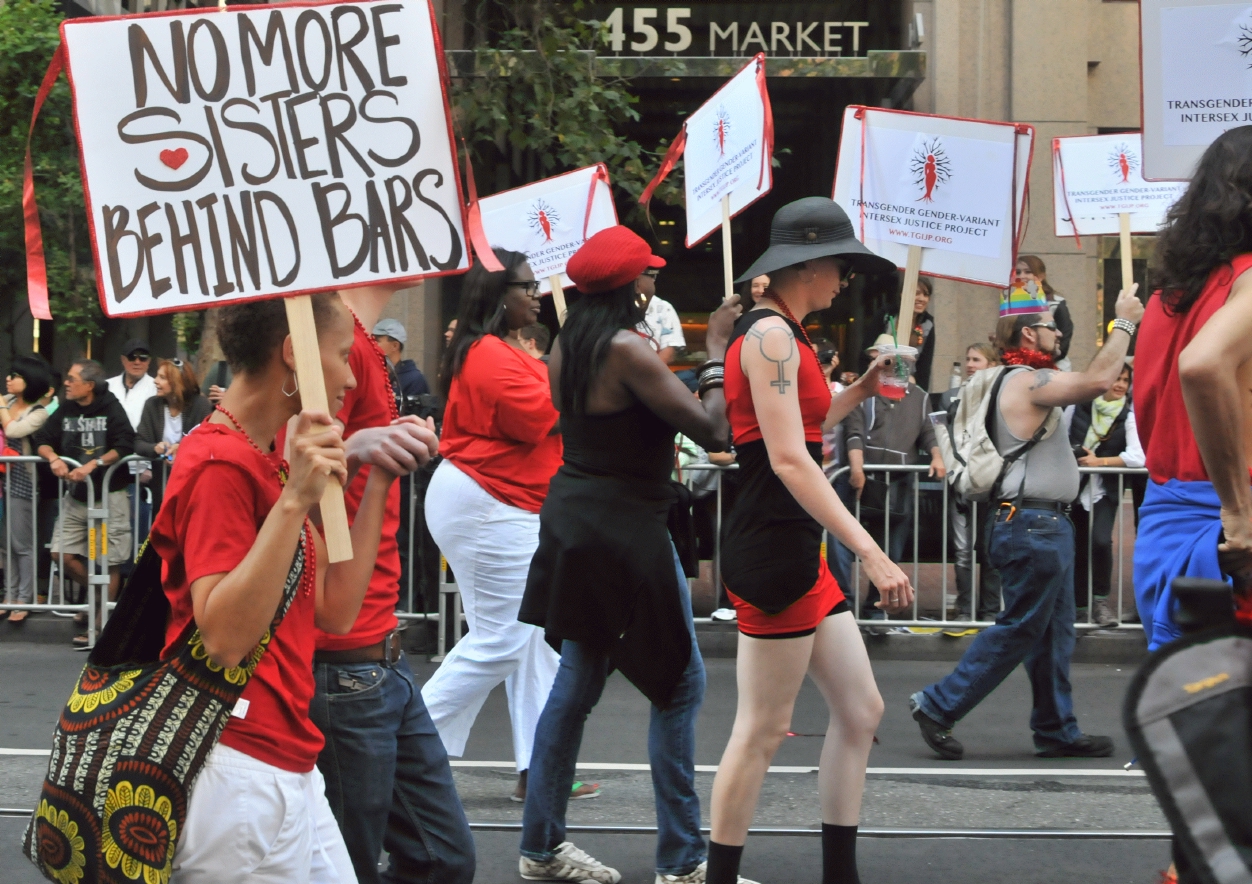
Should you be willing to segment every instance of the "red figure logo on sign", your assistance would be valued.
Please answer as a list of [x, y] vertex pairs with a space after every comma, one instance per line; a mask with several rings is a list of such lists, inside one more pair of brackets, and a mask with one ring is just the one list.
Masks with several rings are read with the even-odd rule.
[[727, 142], [731, 128], [731, 122], [729, 112], [723, 107], [719, 107], [716, 119], [716, 123], [714, 132], [715, 142], [719, 152], [719, 156], [724, 156]]
[[1127, 143], [1119, 143], [1108, 156], [1108, 165], [1118, 179], [1118, 182], [1124, 184], [1128, 183], [1130, 173], [1139, 168], [1139, 160], [1137, 155]]
[[936, 136], [922, 143], [914, 152], [910, 162], [910, 171], [914, 177], [914, 182], [922, 191], [919, 201], [932, 202], [937, 187], [950, 179], [952, 171], [950, 161], [939, 137]]
[[528, 222], [531, 228], [544, 236], [545, 242], [552, 242], [552, 225], [560, 221], [559, 215], [544, 200], [537, 200], [532, 206], [528, 216]]

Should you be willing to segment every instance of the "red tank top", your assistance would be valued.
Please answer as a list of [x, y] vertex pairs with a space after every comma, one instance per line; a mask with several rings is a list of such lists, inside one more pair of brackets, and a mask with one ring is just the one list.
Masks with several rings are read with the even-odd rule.
[[[736, 326], [736, 337], [728, 349], [725, 362], [724, 392], [727, 403], [727, 415], [731, 428], [734, 445], [738, 445], [763, 439], [755, 411], [750, 384], [741, 367], [740, 356], [742, 348], [749, 339], [747, 333], [751, 326], [762, 319], [772, 316], [786, 319], [780, 313], [766, 309], [756, 309], [741, 317]], [[799, 400], [804, 427], [806, 442], [822, 443], [822, 425], [831, 404], [831, 392], [815, 354], [805, 341], [799, 327], [788, 321], [796, 337], [795, 343], [800, 351], [800, 366], [797, 379]], [[790, 380], [780, 380], [771, 384], [790, 384]]]
[[1180, 354], [1215, 312], [1226, 303], [1235, 280], [1252, 266], [1252, 254], [1244, 254], [1213, 270], [1198, 299], [1185, 314], [1172, 314], [1166, 311], [1157, 291], [1150, 299], [1139, 331], [1140, 345], [1136, 348], [1135, 369], [1135, 408], [1138, 434], [1146, 456], [1146, 465], [1152, 478], [1161, 484], [1173, 478], [1182, 481], [1209, 481], [1186, 410], [1177, 366]]

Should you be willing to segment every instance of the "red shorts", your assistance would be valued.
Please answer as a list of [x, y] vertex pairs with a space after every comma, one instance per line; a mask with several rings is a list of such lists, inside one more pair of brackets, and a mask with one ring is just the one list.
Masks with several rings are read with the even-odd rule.
[[736, 611], [739, 631], [751, 637], [776, 639], [801, 637], [813, 634], [818, 626], [826, 617], [851, 609], [837, 582], [829, 570], [825, 559], [820, 559], [817, 582], [812, 589], [778, 614], [770, 615], [738, 597], [727, 588], [727, 593]]

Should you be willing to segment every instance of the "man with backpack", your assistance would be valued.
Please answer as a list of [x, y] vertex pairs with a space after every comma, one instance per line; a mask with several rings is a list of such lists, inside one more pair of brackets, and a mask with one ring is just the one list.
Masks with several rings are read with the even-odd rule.
[[1020, 662], [1026, 664], [1034, 701], [1031, 722], [1038, 757], [1106, 757], [1114, 751], [1111, 738], [1082, 734], [1073, 712], [1069, 665], [1075, 641], [1075, 604], [1073, 591], [1074, 529], [1067, 512], [1080, 487], [1078, 468], [1060, 418], [1063, 407], [1100, 396], [1115, 383], [1144, 308], [1133, 286], [1119, 295], [1113, 330], [1085, 373], [1060, 372], [1052, 366], [1062, 338], [1043, 301], [1013, 298], [1001, 306], [1005, 366], [980, 371], [968, 385], [959, 405], [953, 429], [955, 487], [968, 498], [989, 501], [988, 559], [1001, 575], [1004, 608], [994, 625], [977, 635], [951, 675], [912, 695], [909, 705], [926, 744], [944, 760], [962, 759], [964, 748], [952, 735], [951, 728], [999, 685]]

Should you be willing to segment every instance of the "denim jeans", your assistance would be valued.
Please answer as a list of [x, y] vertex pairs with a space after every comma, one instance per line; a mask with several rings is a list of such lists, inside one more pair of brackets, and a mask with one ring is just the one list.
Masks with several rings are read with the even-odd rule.
[[1074, 742], [1083, 736], [1074, 717], [1069, 668], [1075, 641], [1073, 580], [1074, 528], [1067, 516], [1047, 510], [1023, 509], [1010, 519], [1005, 508], [997, 512], [989, 534], [988, 557], [1001, 576], [1004, 607], [995, 624], [977, 635], [951, 675], [923, 690], [919, 705], [925, 714], [945, 727], [952, 727], [993, 691], [1019, 663], [1024, 663], [1031, 683], [1034, 704], [1031, 719], [1035, 745], [1040, 750]]
[[[608, 654], [582, 643], [565, 640], [562, 647], [560, 666], [551, 692], [538, 723], [528, 781], [522, 831], [521, 854], [539, 861], [550, 859], [557, 847], [566, 840], [565, 816], [586, 718], [599, 700], [609, 672]], [[706, 858], [706, 847], [700, 831], [699, 799], [694, 786], [695, 721], [705, 692], [705, 668], [695, 639], [687, 582], [675, 552], [674, 560], [692, 641], [691, 657], [667, 709], [652, 706], [649, 730], [649, 753], [658, 825], [656, 867], [659, 874], [688, 874]]]
[[[309, 717], [322, 730], [326, 742], [317, 762], [326, 782], [327, 798], [341, 829], [359, 881], [364, 884], [387, 881], [411, 884], [471, 884], [476, 870], [473, 839], [454, 783], [445, 749], [425, 707], [407, 661], [403, 656], [392, 668], [378, 663], [348, 664], [315, 664], [316, 690]], [[391, 855], [387, 873], [379, 873], [378, 860], [383, 849]]]

